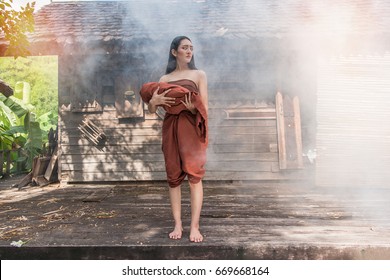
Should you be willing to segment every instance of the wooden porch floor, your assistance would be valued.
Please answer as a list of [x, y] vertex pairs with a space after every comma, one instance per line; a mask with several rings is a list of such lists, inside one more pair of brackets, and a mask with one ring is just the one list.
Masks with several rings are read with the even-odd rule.
[[[206, 240], [198, 245], [188, 242], [188, 227], [190, 219], [189, 188], [183, 185], [183, 211], [184, 237], [180, 240], [170, 240], [167, 236], [172, 224], [167, 188], [165, 182], [93, 185], [51, 185], [44, 187], [28, 187], [19, 191], [7, 185], [0, 186], [0, 259], [7, 259], [390, 259], [390, 189], [367, 189], [345, 188], [341, 189], [319, 188], [305, 182], [204, 182], [204, 204], [201, 220], [201, 228]], [[11, 246], [12, 241], [23, 241], [22, 247]]]

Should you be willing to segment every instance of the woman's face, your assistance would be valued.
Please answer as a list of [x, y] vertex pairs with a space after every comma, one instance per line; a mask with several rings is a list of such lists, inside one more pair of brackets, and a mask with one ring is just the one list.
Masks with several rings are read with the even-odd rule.
[[191, 42], [187, 39], [183, 39], [180, 43], [180, 44], [177, 51], [176, 50], [172, 50], [173, 52], [173, 54], [176, 58], [177, 62], [188, 63], [191, 61], [193, 54], [193, 46]]

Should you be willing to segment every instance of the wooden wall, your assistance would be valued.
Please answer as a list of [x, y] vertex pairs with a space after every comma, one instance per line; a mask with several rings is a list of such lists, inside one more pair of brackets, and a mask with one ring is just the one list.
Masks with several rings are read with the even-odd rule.
[[[77, 114], [70, 112], [62, 112], [60, 123], [60, 144], [61, 148], [60, 165], [61, 179], [68, 182], [81, 181], [121, 181], [144, 180], [165, 180], [165, 168], [161, 148], [161, 129], [162, 121], [157, 115], [146, 113], [144, 121], [119, 121], [114, 112], [104, 112], [100, 114]], [[274, 105], [251, 111], [258, 116], [252, 117], [232, 117], [222, 108], [210, 108], [210, 118], [209, 129], [210, 133], [206, 179], [211, 180], [264, 180], [297, 178], [298, 174], [294, 172], [281, 171], [279, 167], [276, 117]], [[78, 128], [82, 125], [82, 121], [88, 119], [106, 134], [106, 141], [101, 145], [95, 143]]]
[[341, 56], [321, 62], [318, 75], [318, 91], [317, 114], [318, 125], [317, 133], [316, 184], [322, 186], [381, 187], [390, 185], [390, 126], [388, 121], [390, 117], [390, 54], [386, 54]]
[[[140, 85], [144, 82], [149, 81], [150, 77], [142, 76], [143, 69], [128, 66], [141, 64], [131, 58], [115, 57], [97, 59], [67, 56], [59, 58], [59, 100], [60, 104], [59, 135], [60, 152], [59, 165], [61, 181], [67, 182], [158, 180], [165, 180], [165, 167], [161, 147], [161, 131], [162, 119], [157, 115], [148, 113], [145, 105], [129, 107], [122, 95], [123, 91], [137, 93], [132, 102], [140, 105], [138, 94]], [[210, 103], [209, 108], [209, 141], [207, 169], [205, 180], [259, 180], [292, 179], [301, 178], [301, 172], [281, 170], [279, 163], [278, 143], [276, 113], [274, 100], [261, 101], [259, 97], [250, 97], [249, 92], [245, 92], [245, 87], [236, 82], [235, 87], [229, 86], [230, 93], [240, 90], [244, 99], [237, 95], [221, 102], [219, 97], [226, 93], [225, 89], [213, 83], [209, 84]], [[85, 74], [84, 70], [92, 69], [92, 64], [94, 70]], [[117, 76], [127, 78], [118, 81]], [[123, 85], [124, 80], [129, 82]]]

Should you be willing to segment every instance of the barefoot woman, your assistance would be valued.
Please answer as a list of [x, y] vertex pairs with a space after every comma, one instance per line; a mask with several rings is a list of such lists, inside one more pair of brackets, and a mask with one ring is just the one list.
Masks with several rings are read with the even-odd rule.
[[[203, 242], [203, 237], [201, 233], [199, 224], [203, 198], [203, 192], [202, 179], [205, 173], [204, 166], [206, 159], [206, 153], [207, 141], [202, 141], [196, 129], [196, 119], [199, 107], [195, 107], [190, 94], [180, 102], [185, 106], [186, 110], [177, 115], [166, 113], [163, 124], [162, 134], [163, 150], [168, 181], [172, 212], [175, 223], [174, 230], [168, 235], [172, 239], [180, 239], [183, 231], [181, 217], [181, 185], [187, 175], [191, 193], [191, 212], [190, 241], [195, 242]], [[185, 36], [178, 36], [172, 42], [170, 48], [168, 63], [165, 74], [160, 79], [161, 84], [165, 83], [179, 85], [189, 90], [189, 92], [197, 92], [204, 107], [207, 116], [208, 103], [207, 80], [205, 72], [198, 70], [195, 66], [193, 52], [193, 46], [191, 40]], [[152, 97], [148, 103], [148, 108], [151, 113], [156, 112], [157, 106], [164, 106], [169, 107], [173, 105], [176, 99], [173, 97], [169, 97], [169, 89], [159, 94], [157, 88], [153, 93]]]

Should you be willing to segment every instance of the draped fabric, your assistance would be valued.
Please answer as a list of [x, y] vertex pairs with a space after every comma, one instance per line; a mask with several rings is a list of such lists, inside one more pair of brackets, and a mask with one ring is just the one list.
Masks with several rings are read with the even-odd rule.
[[[140, 93], [144, 102], [148, 103], [152, 97], [154, 91], [159, 87], [158, 94], [162, 93], [168, 89], [172, 89], [165, 95], [176, 98], [175, 102], [171, 107], [163, 106], [166, 111], [163, 123], [162, 132], [162, 148], [164, 155], [167, 178], [168, 183], [170, 187], [176, 187], [181, 185], [187, 175], [189, 183], [197, 183], [204, 177], [205, 171], [204, 166], [206, 162], [206, 150], [208, 142], [208, 127], [207, 112], [197, 87], [195, 83], [190, 80], [185, 79], [167, 83], [161, 82], [160, 83], [154, 82], [147, 83], [142, 86]], [[195, 115], [190, 112], [181, 102], [190, 93], [191, 100], [197, 111]]]

